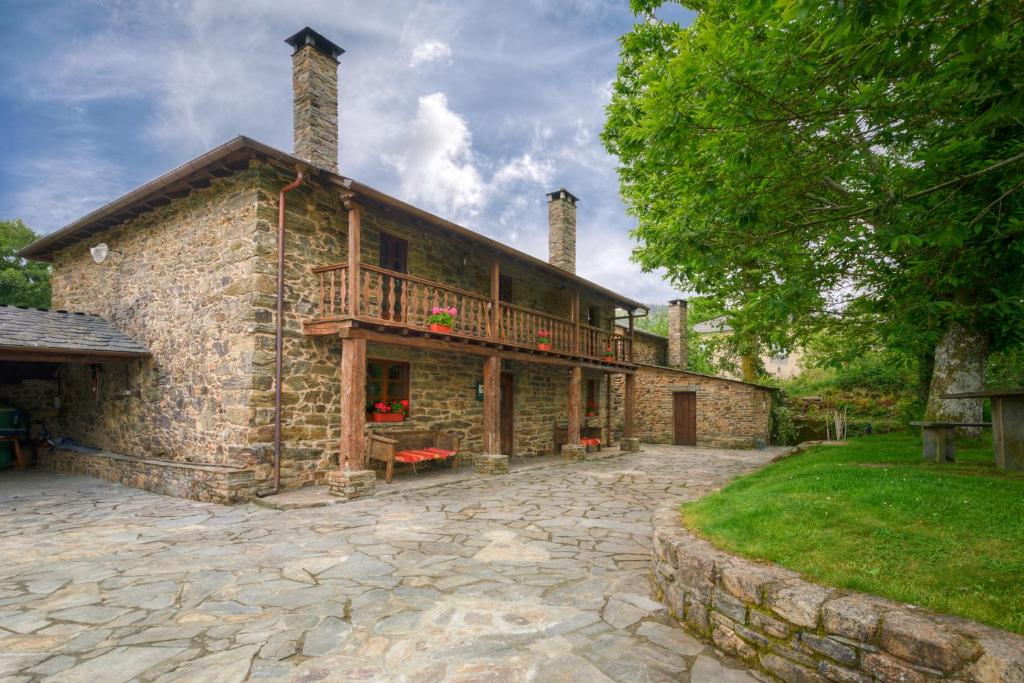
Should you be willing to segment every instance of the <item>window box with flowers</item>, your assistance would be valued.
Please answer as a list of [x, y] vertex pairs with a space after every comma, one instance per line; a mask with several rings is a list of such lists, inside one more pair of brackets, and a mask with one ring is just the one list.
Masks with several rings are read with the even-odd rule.
[[593, 417], [597, 416], [599, 408], [596, 402], [592, 401], [587, 401], [586, 408], [586, 417]]
[[440, 307], [436, 306], [431, 309], [431, 314], [427, 319], [430, 331], [438, 333], [451, 333], [454, 318], [457, 314], [457, 309], [454, 307]]
[[389, 403], [381, 402], [374, 403], [372, 417], [372, 422], [399, 422], [404, 421], [408, 412], [409, 401], [404, 399]]
[[603, 355], [603, 359], [606, 361], [615, 361], [616, 357], [615, 353], [610, 345], [605, 348]]
[[544, 329], [537, 329], [537, 344], [538, 350], [545, 351], [550, 351], [552, 347], [551, 340], [551, 331]]

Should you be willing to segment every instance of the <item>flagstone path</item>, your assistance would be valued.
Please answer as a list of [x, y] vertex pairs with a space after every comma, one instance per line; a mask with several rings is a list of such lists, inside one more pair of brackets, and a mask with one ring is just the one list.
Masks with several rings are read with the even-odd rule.
[[652, 510], [670, 502], [696, 497], [736, 476], [765, 464], [776, 453], [647, 446], [641, 453], [471, 481], [331, 507], [281, 511], [249, 505], [229, 507], [170, 498], [89, 478], [38, 472], [8, 472], [0, 475], [0, 681], [120, 682], [125, 681], [475, 681], [674, 681], [743, 683], [764, 679], [685, 634], [653, 599], [649, 577]]

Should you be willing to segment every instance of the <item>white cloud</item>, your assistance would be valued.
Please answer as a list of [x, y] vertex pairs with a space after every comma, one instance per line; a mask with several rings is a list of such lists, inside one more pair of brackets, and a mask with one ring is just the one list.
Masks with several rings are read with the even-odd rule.
[[492, 185], [499, 187], [507, 185], [517, 181], [525, 181], [539, 184], [545, 186], [550, 184], [554, 170], [554, 163], [549, 159], [535, 159], [532, 154], [526, 153], [504, 164], [497, 170], [492, 179]]
[[452, 52], [450, 47], [447, 43], [437, 40], [430, 40], [421, 43], [415, 46], [412, 51], [409, 66], [414, 67], [427, 63], [440, 62], [451, 64], [451, 60]]
[[406, 138], [403, 151], [388, 158], [399, 173], [402, 191], [407, 199], [414, 202], [424, 202], [431, 210], [462, 220], [477, 214], [486, 203], [487, 187], [475, 164], [470, 131], [464, 119], [449, 109], [446, 96], [441, 92], [419, 97], [417, 114]]

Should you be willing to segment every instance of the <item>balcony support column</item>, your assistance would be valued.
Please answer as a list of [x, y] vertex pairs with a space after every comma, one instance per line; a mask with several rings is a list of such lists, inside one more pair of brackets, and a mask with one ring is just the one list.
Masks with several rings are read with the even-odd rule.
[[562, 455], [566, 458], [572, 460], [583, 460], [586, 455], [586, 448], [580, 444], [581, 432], [581, 401], [582, 367], [577, 365], [572, 367], [569, 374], [568, 401], [567, 442], [562, 449]]
[[631, 308], [628, 313], [628, 352], [626, 358], [629, 363], [634, 363], [634, 358], [633, 343], [635, 322], [634, 319], [634, 314]]
[[501, 454], [500, 429], [500, 389], [501, 359], [497, 354], [484, 358], [483, 377], [483, 450], [484, 454]]
[[362, 206], [353, 200], [353, 193], [342, 194], [342, 202], [348, 213], [348, 310], [342, 312], [357, 318], [360, 311], [360, 275], [359, 270], [361, 246], [361, 222]]
[[343, 338], [341, 345], [341, 367], [340, 371], [341, 403], [341, 435], [339, 461], [339, 467], [342, 472], [349, 470], [359, 471], [366, 469], [365, 454], [366, 374], [366, 338]]

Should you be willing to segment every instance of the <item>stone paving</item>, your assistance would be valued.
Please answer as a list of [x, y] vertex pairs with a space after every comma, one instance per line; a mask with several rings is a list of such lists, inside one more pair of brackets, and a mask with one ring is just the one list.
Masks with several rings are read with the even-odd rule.
[[763, 679], [682, 632], [652, 598], [649, 555], [652, 511], [667, 502], [692, 498], [767, 462], [776, 453], [647, 446], [642, 453], [470, 481], [324, 508], [278, 511], [251, 505], [229, 507], [170, 498], [90, 478], [42, 472], [9, 472], [0, 477], [0, 679], [7, 681], [311, 681], [631, 681], [749, 682]]

